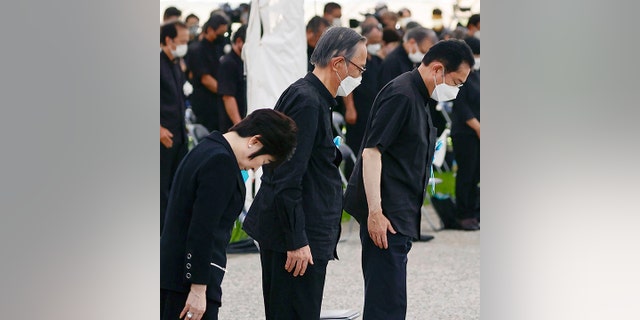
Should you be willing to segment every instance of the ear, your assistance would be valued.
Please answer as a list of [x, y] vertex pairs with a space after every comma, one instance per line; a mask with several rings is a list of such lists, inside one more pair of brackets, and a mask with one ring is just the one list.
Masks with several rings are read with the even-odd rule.
[[439, 73], [443, 73], [444, 71], [444, 66], [441, 62], [435, 61], [434, 62], [432, 65], [432, 68], [433, 74], [437, 75]]
[[343, 57], [341, 56], [337, 56], [339, 57], [335, 57], [331, 58], [331, 60], [330, 64], [332, 67], [333, 71], [338, 71], [340, 68], [341, 70], [341, 64], [343, 64], [345, 62]]
[[248, 143], [249, 145], [250, 146], [258, 144], [261, 145], [261, 143], [259, 139], [262, 136], [260, 135], [255, 135], [250, 138]]

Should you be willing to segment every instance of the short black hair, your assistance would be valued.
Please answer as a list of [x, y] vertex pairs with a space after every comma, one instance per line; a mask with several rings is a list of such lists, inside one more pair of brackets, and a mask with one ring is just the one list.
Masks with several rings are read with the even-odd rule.
[[166, 41], [165, 40], [167, 36], [171, 38], [171, 39], [175, 39], [177, 36], [177, 28], [186, 28], [185, 24], [179, 21], [174, 21], [161, 25], [160, 32], [160, 42], [162, 45], [166, 45]]
[[241, 25], [235, 32], [232, 38], [232, 42], [235, 43], [237, 39], [241, 39], [244, 43], [245, 42], [246, 36], [246, 32], [247, 26], [245, 25]]
[[435, 8], [434, 10], [433, 8], [432, 15], [440, 15], [440, 16], [442, 15], [442, 11], [438, 8]]
[[261, 136], [257, 139], [262, 143], [263, 147], [249, 156], [250, 160], [264, 154], [273, 156], [274, 160], [271, 164], [275, 167], [286, 161], [293, 155], [297, 142], [297, 127], [293, 119], [280, 112], [269, 108], [255, 110], [244, 119], [229, 129], [229, 131], [235, 131], [240, 137], [249, 137], [259, 135]]
[[330, 24], [327, 20], [322, 17], [318, 16], [313, 16], [308, 22], [306, 26], [306, 31], [310, 31], [314, 33], [315, 34], [320, 32], [321, 25], [327, 28], [331, 25]]
[[323, 12], [326, 14], [333, 12], [336, 9], [341, 9], [341, 7], [338, 3], [332, 2], [327, 2], [329, 3], [325, 4]]
[[203, 26], [203, 31], [206, 31], [210, 26], [214, 31], [216, 30], [222, 25], [229, 25], [229, 21], [224, 15], [213, 13], [207, 21]]
[[383, 28], [383, 41], [386, 43], [396, 42], [401, 40], [401, 38], [399, 34], [395, 29], [386, 27], [388, 28]]
[[480, 22], [480, 14], [474, 14], [468, 19], [467, 28], [471, 25], [477, 27]]
[[422, 59], [422, 64], [427, 65], [434, 61], [441, 62], [444, 66], [446, 72], [453, 72], [457, 71], [462, 63], [465, 62], [472, 68], [475, 62], [471, 49], [464, 41], [457, 39], [441, 40], [432, 46]]
[[189, 14], [185, 19], [185, 22], [191, 18], [195, 18], [199, 21], [200, 19], [194, 14], [193, 13]]
[[174, 17], [172, 16], [179, 17], [180, 17], [182, 13], [183, 12], [175, 7], [171, 6], [171, 7], [166, 8], [163, 15], [163, 20], [167, 20], [170, 17]]
[[478, 38], [474, 37], [470, 37], [468, 36], [463, 39], [471, 49], [473, 54], [476, 55], [474, 54], [480, 55], [480, 41]]

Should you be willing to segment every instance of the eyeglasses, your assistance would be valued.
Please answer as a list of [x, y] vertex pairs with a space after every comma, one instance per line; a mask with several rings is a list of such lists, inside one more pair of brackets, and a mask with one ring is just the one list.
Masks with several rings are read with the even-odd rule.
[[367, 69], [365, 65], [365, 67], [361, 67], [354, 63], [350, 60], [345, 57], [344, 58], [344, 59], [355, 66], [360, 72], [360, 73], [364, 73]]

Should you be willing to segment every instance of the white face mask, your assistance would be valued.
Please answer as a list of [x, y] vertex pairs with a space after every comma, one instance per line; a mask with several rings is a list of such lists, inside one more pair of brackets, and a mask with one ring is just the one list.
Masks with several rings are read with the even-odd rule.
[[[455, 86], [446, 85], [444, 77], [444, 69], [443, 71], [443, 82], [435, 86], [434, 90], [430, 96], [435, 100], [441, 102], [449, 101], [455, 99], [458, 93], [459, 88]], [[434, 85], [436, 82], [436, 78], [434, 74]]]
[[409, 54], [409, 58], [413, 63], [417, 63], [421, 62], [425, 54], [420, 51], [418, 47], [417, 49], [417, 43], [416, 46], [416, 52], [412, 53]]
[[480, 39], [480, 32], [479, 30], [475, 32], [474, 35], [475, 38]]
[[187, 44], [183, 44], [181, 45], [177, 45], [176, 49], [175, 50], [171, 50], [171, 52], [174, 58], [181, 58], [185, 56], [187, 52], [188, 48]]
[[381, 44], [377, 43], [379, 44], [368, 44], [367, 47], [367, 52], [372, 55], [376, 55], [377, 53], [381, 48]]
[[473, 69], [476, 70], [480, 70], [480, 57], [475, 57], [474, 59], [475, 61]]
[[439, 29], [443, 27], [443, 23], [442, 19], [434, 19], [433, 22], [433, 28]]
[[407, 23], [411, 22], [412, 20], [412, 18], [410, 17], [404, 17], [406, 18], [401, 18], [400, 17], [399, 22], [403, 28], [406, 28]]
[[[360, 85], [362, 77], [361, 75], [357, 78], [350, 77], [347, 73], [347, 77], [345, 79], [341, 79], [340, 85], [339, 85], [337, 93], [338, 96], [346, 96], [351, 93], [354, 89]], [[336, 74], [340, 80], [340, 77], [336, 70]]]
[[342, 26], [341, 19], [342, 18], [334, 18], [332, 21], [332, 26], [336, 27], [340, 27]]

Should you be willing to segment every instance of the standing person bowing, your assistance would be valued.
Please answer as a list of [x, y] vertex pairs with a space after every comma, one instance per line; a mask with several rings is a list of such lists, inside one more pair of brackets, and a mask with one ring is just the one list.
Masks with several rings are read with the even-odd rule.
[[437, 101], [446, 101], [455, 99], [459, 88], [466, 80], [474, 63], [474, 58], [468, 45], [460, 40], [439, 41], [425, 54], [419, 67], [392, 80], [379, 92], [373, 103], [365, 131], [362, 147], [345, 193], [345, 211], [354, 216], [360, 225], [360, 236], [362, 247], [362, 267], [364, 279], [364, 320], [379, 319], [390, 320], [405, 319], [407, 306], [406, 275], [407, 256], [413, 240], [418, 239], [420, 232], [421, 207], [424, 199], [437, 137], [436, 129], [432, 123], [428, 105], [429, 97]]
[[347, 96], [360, 82], [367, 58], [366, 39], [348, 27], [331, 27], [321, 36], [311, 56], [315, 68], [304, 77], [291, 84], [282, 94], [274, 107], [294, 119], [298, 127], [296, 151], [291, 159], [278, 168], [266, 165], [263, 169], [262, 183], [242, 226], [248, 234], [259, 243], [262, 269], [262, 282], [266, 319], [319, 319], [327, 265], [329, 260], [337, 259], [336, 248], [340, 233], [340, 224], [342, 212], [342, 185], [338, 166], [341, 160], [340, 153], [334, 144], [331, 117], [331, 108], [336, 105], [335, 96]]
[[161, 320], [186, 319], [194, 320], [207, 319], [218, 319], [218, 310], [221, 305], [221, 283], [226, 270], [226, 249], [230, 239], [233, 226], [244, 205], [245, 195], [245, 186], [240, 170], [256, 169], [269, 162], [274, 167], [286, 160], [292, 153], [296, 144], [296, 127], [293, 120], [279, 112], [269, 109], [261, 109], [255, 111], [224, 134], [216, 131], [209, 135], [187, 154], [178, 168], [170, 193], [165, 222], [160, 241], [160, 254]]

